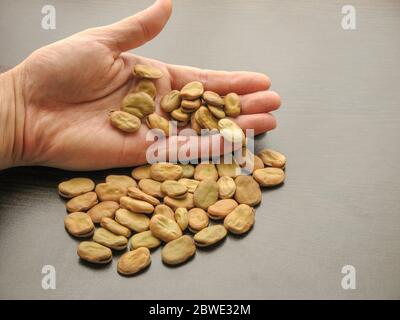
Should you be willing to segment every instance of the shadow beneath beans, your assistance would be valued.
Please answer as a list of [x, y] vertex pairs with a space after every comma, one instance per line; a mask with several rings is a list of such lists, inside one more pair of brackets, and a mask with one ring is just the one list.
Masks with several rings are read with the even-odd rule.
[[228, 234], [229, 238], [235, 241], [240, 241], [240, 240], [245, 238], [247, 235], [251, 233], [254, 228], [254, 225], [250, 230], [245, 233], [240, 235], [238, 234], [231, 233], [229, 232]]
[[120, 250], [113, 249], [109, 248], [112, 250], [113, 257], [119, 257], [123, 255], [125, 253], [129, 251], [128, 246], [127, 248]]
[[108, 263], [100, 264], [102, 263], [92, 263], [85, 260], [79, 258], [79, 264], [89, 268], [91, 269], [98, 270], [102, 270], [110, 268], [112, 264], [112, 260]]
[[195, 258], [196, 254], [195, 254], [192, 256], [187, 260], [186, 261], [176, 265], [171, 265], [167, 264], [163, 261], [162, 260], [162, 264], [168, 268], [173, 269], [177, 268], [182, 267], [187, 264], [191, 262]]
[[92, 238], [93, 234], [87, 237], [78, 237], [74, 236], [71, 234], [66, 230], [64, 231], [68, 234], [69, 238], [74, 240], [79, 243], [85, 241], [92, 241]]
[[227, 237], [225, 237], [225, 238], [214, 244], [209, 246], [204, 247], [196, 246], [197, 250], [199, 250], [201, 252], [210, 252], [215, 250], [222, 246], [225, 242]]
[[128, 275], [122, 274], [119, 272], [117, 273], [121, 276], [125, 278], [133, 278], [140, 275], [147, 273], [149, 271], [151, 264], [151, 262], [147, 267], [134, 274]]
[[269, 187], [261, 187], [263, 193], [266, 192], [266, 193], [269, 192], [280, 189], [281, 188], [285, 185], [285, 182], [284, 182], [280, 184], [275, 186]]

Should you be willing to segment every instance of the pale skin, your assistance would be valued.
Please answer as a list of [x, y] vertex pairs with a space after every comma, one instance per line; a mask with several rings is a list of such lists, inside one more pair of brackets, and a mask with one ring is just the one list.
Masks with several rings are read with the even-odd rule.
[[[242, 103], [242, 114], [234, 120], [244, 129], [254, 128], [256, 135], [276, 128], [276, 120], [270, 112], [280, 108], [280, 98], [278, 94], [269, 90], [270, 80], [266, 75], [252, 72], [232, 72], [205, 70], [189, 67], [173, 65], [135, 55], [126, 51], [136, 48], [151, 40], [161, 31], [171, 15], [172, 7], [171, 0], [158, 0], [149, 8], [132, 16], [111, 25], [89, 29], [37, 50], [18, 66], [0, 76], [0, 169], [14, 166], [29, 165], [42, 165], [71, 170], [90, 170], [139, 165], [146, 162], [145, 151], [152, 142], [146, 142], [145, 137], [148, 129], [144, 123], [136, 134], [125, 134], [110, 125], [107, 114], [110, 109], [116, 109], [121, 103], [124, 96], [131, 91], [137, 81], [132, 75], [132, 66], [138, 63], [156, 66], [163, 71], [164, 77], [155, 81], [157, 92], [157, 112], [163, 115], [158, 106], [160, 98], [173, 89], [180, 89], [188, 82], [197, 80], [202, 82], [206, 90], [212, 90], [222, 95], [232, 92], [239, 93]], [[210, 148], [210, 139], [199, 137], [199, 149]]]

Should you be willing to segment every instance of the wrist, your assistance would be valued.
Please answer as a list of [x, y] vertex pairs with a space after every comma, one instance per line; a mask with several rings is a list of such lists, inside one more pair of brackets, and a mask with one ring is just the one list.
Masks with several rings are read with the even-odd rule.
[[20, 66], [18, 66], [0, 75], [0, 170], [10, 167], [23, 165], [23, 153], [24, 149], [23, 146], [25, 111], [23, 89], [23, 74]]

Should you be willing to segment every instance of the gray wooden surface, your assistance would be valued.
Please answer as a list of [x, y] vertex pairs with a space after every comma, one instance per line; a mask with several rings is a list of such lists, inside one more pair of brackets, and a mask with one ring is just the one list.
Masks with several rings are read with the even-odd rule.
[[[287, 181], [283, 187], [265, 192], [262, 206], [257, 211], [255, 228], [243, 239], [229, 237], [221, 246], [209, 251], [199, 251], [194, 260], [179, 268], [167, 268], [160, 261], [160, 249], [154, 253], [151, 267], [138, 277], [124, 278], [116, 274], [116, 261], [106, 267], [93, 269], [79, 262], [75, 252], [77, 243], [63, 229], [63, 219], [65, 214], [63, 201], [57, 196], [56, 186], [61, 180], [80, 174], [45, 168], [15, 168], [0, 173], [0, 298], [69, 298], [76, 299], [99, 298], [149, 299], [234, 298], [238, 299], [313, 298], [319, 299], [400, 298], [400, 63], [400, 0], [302, 1], [275, 0], [229, 1], [200, 1], [176, 0], [173, 16], [165, 29], [157, 39], [135, 52], [174, 63], [229, 70], [241, 69], [265, 72], [273, 79], [273, 88], [283, 96], [282, 109], [276, 113], [279, 128], [258, 140], [257, 147], [268, 146], [281, 150], [288, 156]], [[109, 23], [146, 7], [151, 1], [116, 0], [64, 1], [28, 1], [0, 0], [0, 65], [11, 66], [21, 61], [34, 49], [88, 27]], [[48, 3], [55, 5], [57, 12], [57, 30], [47, 31], [40, 28], [41, 7]], [[357, 30], [345, 31], [341, 28], [341, 6], [351, 4], [357, 9]], [[56, 290], [43, 290], [41, 286], [41, 268], [47, 264], [55, 266], [57, 274]], [[349, 264], [356, 268], [357, 289], [344, 291], [341, 286], [341, 267]], [[108, 172], [95, 172], [88, 175], [100, 181]]]

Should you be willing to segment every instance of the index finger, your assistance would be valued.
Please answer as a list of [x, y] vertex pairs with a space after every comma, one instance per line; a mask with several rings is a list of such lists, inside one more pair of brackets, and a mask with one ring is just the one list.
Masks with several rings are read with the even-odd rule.
[[192, 81], [198, 81], [202, 82], [206, 90], [214, 91], [221, 95], [224, 95], [231, 92], [234, 92], [238, 94], [245, 94], [268, 89], [271, 83], [269, 77], [261, 73], [241, 71], [234, 71], [230, 72], [226, 71], [217, 71], [177, 65], [167, 65], [167, 67], [171, 77], [171, 84], [173, 89], [179, 90], [186, 84]]

